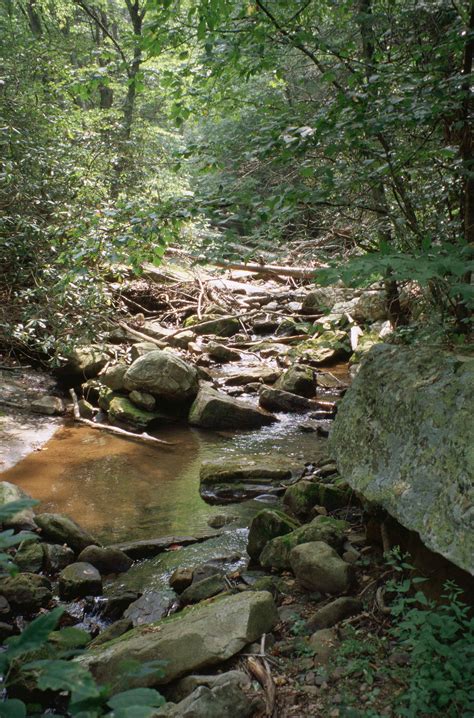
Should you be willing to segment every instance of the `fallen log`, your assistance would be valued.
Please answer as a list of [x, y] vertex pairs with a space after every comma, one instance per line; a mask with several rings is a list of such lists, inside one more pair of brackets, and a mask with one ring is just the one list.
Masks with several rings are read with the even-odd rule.
[[137, 434], [120, 428], [105, 424], [95, 422], [81, 417], [77, 396], [74, 389], [70, 389], [69, 393], [73, 402], [73, 413], [75, 421], [95, 429], [103, 430], [124, 437], [140, 441], [146, 443], [163, 447], [164, 446], [171, 446], [175, 445], [174, 443], [159, 439], [150, 435], [145, 432], [141, 434]]
[[214, 261], [215, 266], [221, 267], [227, 269], [248, 271], [254, 273], [267, 274], [294, 278], [299, 279], [314, 279], [316, 275], [317, 270], [328, 265], [323, 264], [319, 264], [318, 267], [311, 268], [295, 267], [289, 267], [274, 265], [269, 265], [254, 263], [239, 263]]
[[136, 330], [128, 326], [125, 322], [119, 321], [117, 323], [119, 327], [123, 329], [130, 334], [131, 337], [138, 339], [141, 341], [146, 341], [154, 344], [160, 349], [164, 349], [167, 345], [165, 342], [158, 340], [150, 335]]

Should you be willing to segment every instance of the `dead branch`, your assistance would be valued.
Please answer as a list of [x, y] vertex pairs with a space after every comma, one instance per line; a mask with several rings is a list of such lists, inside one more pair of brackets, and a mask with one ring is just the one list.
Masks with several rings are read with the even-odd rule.
[[320, 264], [316, 268], [289, 267], [251, 263], [247, 264], [243, 263], [221, 262], [216, 261], [214, 265], [228, 269], [248, 271], [253, 273], [268, 274], [278, 276], [290, 277], [300, 279], [314, 279], [316, 275], [317, 270], [328, 265]]
[[95, 429], [103, 430], [120, 436], [163, 447], [164, 446], [171, 446], [175, 445], [174, 443], [159, 439], [146, 433], [138, 434], [106, 424], [98, 423], [92, 421], [81, 417], [77, 396], [74, 389], [70, 389], [69, 393], [73, 402], [73, 412], [75, 421]]

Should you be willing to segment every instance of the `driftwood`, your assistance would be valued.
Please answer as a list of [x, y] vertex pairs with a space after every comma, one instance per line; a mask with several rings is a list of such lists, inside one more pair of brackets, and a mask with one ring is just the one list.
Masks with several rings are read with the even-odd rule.
[[154, 338], [150, 335], [140, 332], [128, 326], [125, 322], [119, 321], [118, 326], [123, 329], [136, 339], [138, 339], [141, 341], [146, 341], [155, 344], [157, 348], [162, 349], [168, 345], [166, 343], [161, 341]]
[[73, 412], [75, 421], [95, 429], [103, 430], [127, 438], [129, 438], [153, 445], [164, 446], [173, 446], [174, 444], [170, 442], [156, 438], [146, 433], [138, 434], [106, 424], [98, 423], [92, 421], [81, 417], [77, 396], [73, 388], [68, 390], [73, 402]]
[[265, 657], [265, 633], [262, 637], [260, 655], [258, 656], [248, 656], [247, 661], [248, 669], [263, 687], [265, 693], [266, 711], [267, 718], [277, 718], [276, 707], [276, 686], [271, 673], [270, 667]]
[[221, 262], [217, 261], [213, 263], [217, 266], [228, 269], [248, 271], [248, 272], [289, 277], [297, 279], [314, 279], [318, 269], [328, 265], [321, 264], [316, 268], [291, 267], [253, 263], [243, 263]]

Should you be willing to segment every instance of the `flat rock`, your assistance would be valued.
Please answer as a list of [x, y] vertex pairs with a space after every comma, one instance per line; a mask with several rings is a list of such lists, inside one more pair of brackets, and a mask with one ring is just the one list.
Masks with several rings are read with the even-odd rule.
[[202, 484], [230, 483], [235, 482], [253, 482], [257, 480], [261, 482], [283, 481], [291, 478], [296, 465], [283, 457], [262, 456], [253, 458], [248, 456], [235, 458], [210, 460], [202, 462], [200, 470], [200, 480]]
[[199, 393], [191, 408], [189, 415], [189, 424], [210, 429], [256, 429], [270, 424], [277, 421], [276, 417], [245, 401], [227, 396], [227, 395], [209, 388], [204, 388]]
[[60, 544], [66, 544], [77, 553], [80, 553], [83, 549], [92, 544], [98, 545], [99, 542], [88, 532], [81, 527], [72, 519], [62, 514], [46, 513], [42, 513], [35, 516], [35, 522], [41, 530], [41, 536], [48, 541]]
[[124, 618], [131, 620], [134, 627], [153, 623], [166, 616], [170, 608], [173, 599], [166, 593], [151, 590], [143, 592], [145, 593], [129, 605], [124, 612]]
[[154, 539], [148, 539], [122, 543], [114, 545], [111, 547], [119, 549], [125, 553], [130, 558], [134, 560], [139, 560], [153, 557], [158, 555], [173, 546], [186, 546], [194, 543], [198, 543], [220, 535], [219, 531], [208, 532], [197, 537], [191, 536], [171, 536]]
[[301, 413], [317, 409], [317, 404], [313, 401], [297, 394], [282, 390], [268, 387], [261, 387], [259, 394], [259, 403], [265, 409], [271, 411], [276, 411], [292, 413]]
[[78, 561], [92, 564], [102, 575], [125, 572], [132, 566], [133, 562], [124, 552], [117, 548], [109, 547], [101, 547], [92, 545], [85, 548], [78, 556]]
[[194, 603], [210, 598], [220, 593], [226, 588], [222, 573], [215, 573], [199, 581], [194, 582], [181, 593], [180, 602], [183, 605]]
[[127, 678], [127, 687], [133, 687], [166, 684], [188, 673], [219, 664], [235, 655], [246, 645], [260, 638], [262, 634], [270, 632], [278, 621], [278, 615], [272, 596], [267, 592], [253, 592], [249, 591], [220, 599], [188, 609], [156, 623], [140, 628], [136, 628], [122, 636], [119, 641], [114, 641], [75, 659], [78, 663], [89, 668], [99, 684], [108, 684], [115, 688], [122, 687], [126, 669], [124, 661], [137, 660], [141, 662], [158, 660], [163, 661], [163, 672], [160, 676], [145, 674], [132, 678]]
[[474, 460], [474, 359], [430, 348], [377, 345], [368, 352], [352, 385], [341, 402], [330, 439], [330, 447], [341, 475], [354, 490], [370, 502], [380, 505], [408, 529], [417, 532], [425, 545], [474, 575], [474, 492], [473, 488]]
[[273, 369], [264, 365], [260, 365], [258, 366], [254, 366], [246, 367], [234, 372], [226, 374], [225, 376], [220, 378], [225, 386], [244, 386], [255, 382], [268, 383], [272, 383], [276, 381], [282, 372], [277, 369]]

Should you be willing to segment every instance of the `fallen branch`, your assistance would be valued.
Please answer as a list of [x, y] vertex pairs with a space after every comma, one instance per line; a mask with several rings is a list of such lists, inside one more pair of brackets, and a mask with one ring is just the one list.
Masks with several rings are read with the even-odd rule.
[[86, 425], [92, 428], [106, 431], [124, 437], [155, 445], [164, 446], [173, 446], [174, 443], [159, 439], [146, 433], [138, 434], [106, 424], [98, 423], [92, 421], [81, 417], [77, 396], [73, 388], [68, 390], [73, 402], [73, 412], [75, 421]]
[[265, 692], [266, 714], [267, 718], [276, 718], [276, 688], [269, 665], [265, 657], [264, 649], [265, 634], [262, 638], [260, 656], [249, 656], [247, 662], [249, 670], [262, 686]]
[[133, 337], [142, 341], [146, 341], [154, 344], [160, 349], [164, 349], [167, 345], [166, 343], [161, 341], [154, 338], [150, 335], [140, 332], [128, 326], [125, 322], [119, 321], [118, 326], [123, 329], [127, 332]]

